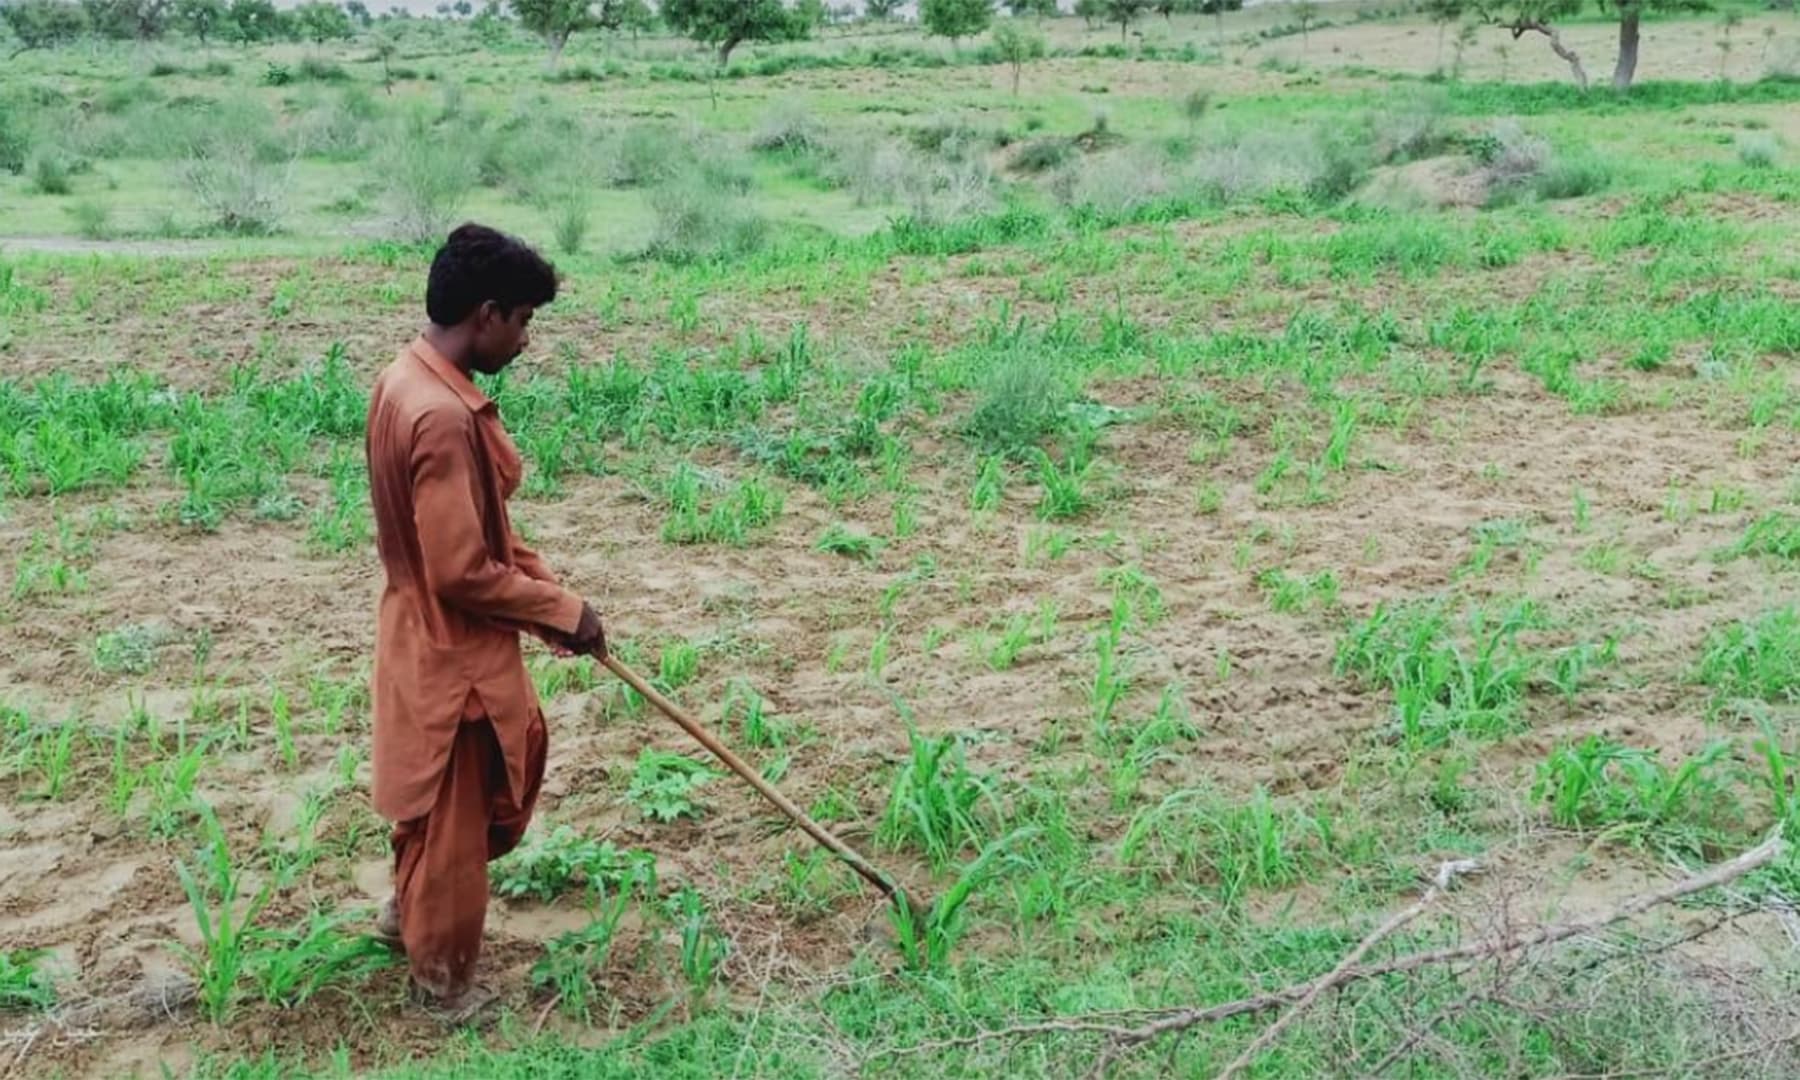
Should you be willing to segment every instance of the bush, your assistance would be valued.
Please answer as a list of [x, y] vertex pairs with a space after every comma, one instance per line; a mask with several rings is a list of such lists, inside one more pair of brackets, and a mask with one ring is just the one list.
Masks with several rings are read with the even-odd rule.
[[1127, 213], [1172, 195], [1172, 187], [1165, 160], [1160, 154], [1148, 149], [1105, 153], [1077, 161], [1055, 178], [1051, 190], [1065, 205], [1089, 207], [1107, 213]]
[[1449, 95], [1438, 92], [1419, 94], [1389, 105], [1376, 113], [1372, 122], [1376, 154], [1380, 160], [1388, 162], [1408, 162], [1442, 153], [1452, 141], [1443, 124], [1449, 110]]
[[624, 130], [613, 145], [612, 182], [617, 187], [649, 187], [677, 175], [691, 159], [691, 151], [684, 140], [666, 124], [634, 124]]
[[67, 195], [72, 192], [75, 167], [63, 153], [57, 150], [46, 148], [34, 157], [31, 164], [31, 190], [38, 194], [51, 195]]
[[355, 86], [345, 88], [334, 100], [316, 101], [293, 125], [295, 154], [340, 161], [359, 160], [369, 149], [371, 125], [379, 115], [379, 107], [368, 90]]
[[964, 161], [917, 161], [903, 174], [901, 188], [910, 219], [915, 224], [928, 227], [939, 226], [967, 217], [987, 212], [997, 204], [993, 190], [994, 178], [984, 163], [978, 160]]
[[571, 186], [548, 200], [554, 238], [559, 250], [567, 255], [581, 252], [589, 230], [591, 217], [591, 204], [585, 189], [579, 186]]
[[85, 199], [67, 208], [78, 235], [91, 240], [107, 240], [113, 235], [109, 206], [96, 200]]
[[302, 60], [295, 75], [298, 79], [317, 82], [341, 82], [348, 81], [350, 77], [347, 71], [340, 65], [315, 58], [309, 57]]
[[1065, 164], [1075, 152], [1072, 144], [1067, 138], [1047, 137], [1032, 141], [1022, 146], [1012, 159], [1012, 168], [1020, 172], [1036, 174], [1046, 172]]
[[1475, 139], [1471, 153], [1482, 166], [1491, 204], [1505, 203], [1529, 196], [1545, 199], [1558, 199], [1582, 196], [1604, 188], [1610, 179], [1610, 170], [1604, 162], [1586, 151], [1564, 155], [1558, 154], [1546, 139], [1527, 132], [1514, 121], [1501, 121]]
[[654, 219], [654, 232], [648, 251], [654, 256], [676, 262], [688, 262], [714, 258], [726, 258], [750, 253], [763, 245], [766, 229], [765, 221], [746, 205], [740, 193], [708, 182], [704, 176], [690, 174], [669, 179], [652, 189], [647, 197]]
[[180, 66], [166, 61], [158, 61], [152, 65], [149, 74], [151, 78], [167, 77], [182, 74], [183, 70]]
[[8, 102], [0, 101], [0, 170], [16, 175], [23, 173], [29, 158], [31, 139], [21, 119]]
[[966, 425], [966, 435], [982, 449], [1023, 459], [1064, 424], [1070, 399], [1069, 379], [1063, 365], [1037, 349], [1013, 347], [990, 366], [980, 385], [975, 406]]
[[292, 181], [290, 167], [260, 161], [256, 145], [223, 132], [218, 138], [198, 145], [178, 170], [179, 180], [194, 196], [212, 227], [233, 235], [267, 235], [278, 230], [285, 197]]
[[825, 176], [831, 183], [850, 192], [858, 205], [891, 203], [899, 196], [906, 174], [911, 167], [905, 148], [889, 139], [866, 133], [857, 133], [835, 140], [831, 145]]
[[1199, 198], [1228, 203], [1284, 192], [1326, 200], [1340, 198], [1359, 186], [1371, 166], [1369, 142], [1356, 131], [1320, 125], [1240, 132], [1199, 147], [1185, 171], [1185, 188]]
[[477, 181], [477, 161], [472, 147], [449, 131], [435, 128], [420, 113], [414, 113], [392, 128], [374, 163], [374, 178], [383, 185], [392, 236], [405, 242], [421, 244], [438, 241], [446, 234]]
[[1779, 155], [1779, 141], [1769, 132], [1756, 131], [1740, 133], [1736, 138], [1735, 147], [1739, 159], [1744, 165], [1754, 168], [1768, 168], [1774, 165]]
[[764, 116], [750, 143], [752, 149], [762, 152], [799, 155], [824, 149], [824, 139], [818, 122], [802, 103], [783, 102]]

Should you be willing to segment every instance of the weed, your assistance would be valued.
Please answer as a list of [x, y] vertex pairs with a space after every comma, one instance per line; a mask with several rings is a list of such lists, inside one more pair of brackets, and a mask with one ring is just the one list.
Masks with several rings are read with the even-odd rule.
[[873, 561], [880, 550], [880, 543], [877, 539], [851, 531], [841, 524], [835, 523], [827, 528], [815, 545], [816, 549], [865, 562]]
[[677, 926], [680, 936], [680, 967], [688, 984], [690, 1008], [699, 1006], [709, 993], [729, 952], [726, 940], [714, 925], [707, 912], [705, 904], [699, 893], [691, 887], [684, 887], [666, 901], [666, 910]]
[[1624, 746], [1598, 736], [1590, 736], [1577, 745], [1558, 747], [1538, 769], [1531, 796], [1536, 800], [1549, 800], [1551, 821], [1565, 828], [1602, 829], [1609, 835], [1649, 836], [1690, 856], [1706, 856], [1739, 814], [1720, 773], [1729, 765], [1730, 742], [1715, 741], [1671, 771], [1653, 753]]
[[22, 949], [18, 950], [0, 950], [0, 1011], [24, 1010], [43, 1011], [50, 1009], [56, 1002], [57, 996], [53, 981], [43, 962], [49, 955], [47, 950]]
[[633, 883], [647, 883], [652, 887], [655, 880], [655, 858], [650, 853], [632, 849], [619, 849], [609, 842], [594, 840], [566, 825], [559, 825], [547, 835], [539, 834], [525, 844], [490, 864], [490, 876], [496, 893], [508, 898], [531, 897], [542, 903], [550, 903], [578, 885], [596, 894], [610, 888], [617, 889]]
[[595, 901], [591, 907], [591, 920], [587, 927], [560, 935], [546, 944], [545, 955], [531, 969], [531, 980], [534, 986], [556, 989], [564, 1014], [585, 1021], [590, 1020], [598, 975], [605, 969], [621, 923], [635, 895], [646, 896], [654, 889], [653, 879], [629, 876], [617, 881], [611, 888], [597, 887]]
[[693, 798], [703, 786], [719, 775], [695, 759], [646, 747], [640, 754], [625, 798], [647, 818], [659, 822], [671, 822], [683, 817], [698, 818], [702, 809]]
[[165, 627], [148, 624], [132, 624], [100, 634], [95, 642], [93, 656], [96, 668], [105, 673], [140, 675], [148, 673], [155, 665], [158, 651], [170, 640], [171, 634]]
[[215, 1024], [223, 1023], [230, 1015], [240, 994], [239, 981], [246, 973], [254, 943], [253, 923], [272, 896], [273, 882], [267, 882], [244, 902], [244, 870], [233, 861], [228, 838], [210, 807], [200, 804], [202, 831], [205, 841], [192, 867], [185, 860], [177, 860], [176, 872], [195, 919], [201, 941], [197, 950], [181, 943], [171, 946], [186, 962], [193, 977], [201, 1010]]
[[336, 912], [314, 909], [299, 923], [284, 929], [252, 929], [242, 968], [261, 1000], [282, 1008], [297, 1008], [334, 983], [360, 983], [377, 970], [395, 963], [393, 952], [365, 934], [345, 932], [348, 926], [367, 917], [363, 912]]
[[1517, 642], [1517, 634], [1537, 621], [1535, 609], [1528, 603], [1521, 603], [1497, 617], [1478, 608], [1469, 614], [1463, 627], [1469, 643], [1457, 641], [1450, 615], [1442, 602], [1404, 607], [1382, 605], [1340, 639], [1335, 668], [1340, 674], [1353, 673], [1386, 686], [1394, 694], [1399, 734], [1410, 747], [1441, 745], [1458, 732], [1492, 738], [1514, 728], [1517, 709], [1533, 672], [1533, 663]]
[[1714, 690], [1714, 709], [1720, 709], [1750, 701], [1784, 704], [1800, 703], [1800, 609], [1790, 606], [1771, 610], [1754, 619], [1716, 627], [1707, 637], [1697, 673], [1698, 681]]
[[966, 904], [994, 874], [994, 864], [1014, 845], [1036, 835], [1036, 829], [1027, 827], [991, 842], [968, 864], [960, 869], [954, 883], [925, 911], [914, 911], [902, 893], [888, 911], [897, 947], [907, 968], [917, 974], [924, 975], [943, 970], [956, 943], [963, 933]]
[[891, 794], [876, 833], [878, 843], [895, 850], [910, 846], [924, 854], [935, 868], [942, 868], [963, 848], [977, 846], [988, 833], [987, 818], [998, 819], [997, 803], [989, 780], [970, 770], [960, 738], [955, 733], [933, 739], [908, 726], [910, 759], [897, 770]]

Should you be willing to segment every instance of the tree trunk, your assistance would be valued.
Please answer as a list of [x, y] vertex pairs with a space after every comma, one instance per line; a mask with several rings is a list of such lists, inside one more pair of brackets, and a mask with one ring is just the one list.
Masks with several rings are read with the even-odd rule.
[[546, 38], [549, 49], [549, 54], [547, 58], [547, 70], [554, 73], [557, 69], [569, 38], [568, 32], [547, 34]]
[[1619, 49], [1613, 79], [1614, 89], [1621, 91], [1628, 90], [1633, 81], [1639, 52], [1641, 9], [1637, 3], [1629, 2], [1620, 7]]
[[1216, 35], [1219, 46], [1222, 52], [1224, 45], [1223, 19], [1224, 9], [1224, 0], [1216, 0], [1215, 15]]
[[1534, 31], [1543, 34], [1549, 39], [1552, 50], [1570, 66], [1573, 75], [1580, 89], [1585, 93], [1589, 87], [1589, 80], [1578, 55], [1564, 44], [1555, 28], [1540, 22], [1519, 22], [1510, 27], [1515, 40], [1519, 39], [1525, 32]]
[[1127, 34], [1128, 24], [1122, 20], [1121, 23], [1121, 43], [1124, 44], [1127, 42]]
[[1012, 93], [1016, 98], [1020, 89], [1020, 84], [1022, 64], [1018, 62], [1014, 62], [1013, 67]]
[[718, 63], [720, 68], [726, 67], [731, 53], [743, 40], [741, 36], [734, 34], [726, 38], [721, 45], [719, 53]]

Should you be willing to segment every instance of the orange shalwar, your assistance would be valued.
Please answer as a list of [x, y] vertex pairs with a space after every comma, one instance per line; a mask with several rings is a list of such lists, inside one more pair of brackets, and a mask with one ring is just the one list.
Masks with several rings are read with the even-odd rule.
[[584, 601], [558, 584], [541, 559], [517, 538], [505, 506], [522, 479], [522, 462], [491, 401], [467, 376], [421, 337], [403, 350], [375, 381], [368, 417], [366, 449], [379, 553], [387, 580], [378, 607], [374, 685], [373, 805], [394, 824], [395, 888], [401, 930], [414, 980], [427, 990], [448, 997], [469, 987], [479, 952], [488, 897], [487, 862], [515, 847], [531, 817], [543, 771], [547, 739], [541, 708], [520, 650], [520, 630], [573, 634], [579, 627]]

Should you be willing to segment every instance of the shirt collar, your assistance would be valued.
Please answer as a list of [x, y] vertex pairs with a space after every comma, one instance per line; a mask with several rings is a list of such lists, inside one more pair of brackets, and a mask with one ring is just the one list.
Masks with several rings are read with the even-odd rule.
[[448, 360], [421, 335], [413, 343], [410, 348], [413, 355], [429, 370], [451, 388], [472, 412], [479, 412], [492, 406], [493, 402], [466, 374]]

